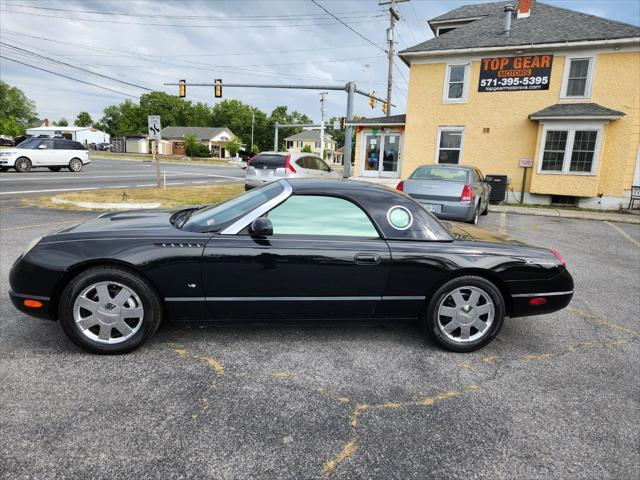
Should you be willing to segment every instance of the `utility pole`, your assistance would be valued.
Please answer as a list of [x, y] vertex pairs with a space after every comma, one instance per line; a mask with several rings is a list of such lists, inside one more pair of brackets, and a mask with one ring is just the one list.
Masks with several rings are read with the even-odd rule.
[[253, 153], [254, 145], [254, 127], [255, 117], [253, 107], [252, 110], [252, 115], [251, 134], [251, 150]]
[[325, 110], [325, 98], [328, 93], [327, 91], [323, 91], [319, 93], [320, 97], [321, 114], [320, 133], [320, 155], [324, 160], [325, 138], [324, 140], [325, 124], [324, 120]]
[[400, 17], [395, 9], [396, 3], [402, 1], [409, 1], [407, 0], [390, 0], [388, 1], [380, 1], [378, 5], [390, 5], [389, 11], [390, 13], [390, 25], [387, 31], [388, 53], [388, 78], [386, 102], [386, 116], [390, 116], [391, 112], [392, 86], [393, 84], [393, 72], [394, 50], [394, 34], [395, 22], [399, 21]]

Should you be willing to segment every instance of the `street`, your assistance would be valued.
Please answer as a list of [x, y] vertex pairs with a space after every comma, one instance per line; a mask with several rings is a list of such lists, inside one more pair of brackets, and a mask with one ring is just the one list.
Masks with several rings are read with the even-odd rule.
[[[634, 478], [640, 461], [637, 420], [640, 409], [640, 322], [635, 292], [640, 264], [639, 248], [625, 236], [640, 240], [640, 226], [635, 225], [493, 213], [481, 218], [481, 227], [504, 231], [521, 240], [558, 249], [566, 259], [577, 286], [570, 308], [551, 315], [507, 320], [495, 342], [472, 354], [447, 353], [426, 340], [414, 324], [376, 326], [299, 324], [201, 328], [165, 323], [151, 341], [133, 354], [118, 356], [92, 356], [71, 345], [57, 323], [26, 317], [12, 307], [7, 296], [9, 267], [31, 238], [96, 215], [97, 213], [28, 209], [11, 199], [1, 205], [0, 334], [0, 478], [254, 478], [499, 479]], [[113, 180], [89, 179], [96, 182], [125, 182], [120, 175], [144, 166], [121, 167]], [[99, 167], [101, 172], [122, 164], [114, 161]], [[145, 183], [154, 177], [152, 168], [147, 178], [130, 182]]]
[[[91, 163], [78, 173], [62, 170], [58, 172], [51, 172], [45, 168], [37, 168], [28, 173], [18, 173], [12, 170], [0, 174], [0, 198], [16, 198], [31, 195], [40, 195], [48, 193], [67, 192], [105, 188], [124, 188], [156, 186], [156, 168], [154, 163], [147, 161], [99, 158], [93, 158]], [[167, 185], [201, 185], [241, 181], [244, 177], [244, 171], [234, 166], [201, 164], [175, 163], [161, 163], [161, 170], [166, 173]]]

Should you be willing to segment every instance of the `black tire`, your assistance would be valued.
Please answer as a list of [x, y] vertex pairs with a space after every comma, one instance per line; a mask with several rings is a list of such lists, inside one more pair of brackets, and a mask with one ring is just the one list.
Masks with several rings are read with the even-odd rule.
[[16, 160], [15, 165], [15, 170], [18, 172], [22, 173], [26, 173], [30, 171], [32, 167], [32, 163], [31, 162], [28, 158], [24, 157], [21, 157]]
[[49, 170], [53, 172], [57, 172], [61, 170], [61, 167], [48, 167]]
[[[122, 354], [130, 352], [138, 348], [150, 338], [158, 328], [162, 320], [163, 314], [163, 305], [158, 295], [145, 279], [133, 272], [114, 266], [97, 266], [84, 271], [79, 274], [67, 285], [62, 293], [59, 308], [59, 321], [64, 331], [73, 343], [86, 351], [97, 354]], [[79, 295], [90, 286], [99, 282], [113, 282], [125, 286], [136, 294], [140, 300], [143, 310], [140, 326], [132, 336], [119, 343], [102, 343], [88, 338], [77, 325], [74, 319], [74, 303]]]
[[[493, 340], [502, 328], [505, 314], [505, 304], [501, 292], [493, 283], [481, 277], [475, 276], [461, 276], [448, 281], [438, 289], [432, 297], [423, 315], [422, 326], [428, 337], [445, 349], [456, 352], [470, 352], [482, 348]], [[464, 342], [455, 340], [448, 337], [438, 318], [438, 310], [450, 294], [460, 288], [464, 289], [466, 287], [475, 287], [488, 295], [493, 303], [493, 320], [484, 333], [474, 340], [470, 339]], [[481, 333], [476, 330], [476, 334]]]
[[70, 171], [75, 173], [80, 172], [83, 168], [84, 164], [81, 160], [77, 158], [74, 158], [70, 160], [68, 167]]
[[474, 211], [474, 213], [473, 217], [469, 220], [466, 222], [473, 225], [477, 225], [479, 221], [480, 211], [480, 204], [479, 202]]

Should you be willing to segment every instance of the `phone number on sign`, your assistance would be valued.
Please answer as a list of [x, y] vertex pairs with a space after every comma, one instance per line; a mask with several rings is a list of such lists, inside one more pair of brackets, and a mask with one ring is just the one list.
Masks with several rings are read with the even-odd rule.
[[549, 76], [532, 76], [519, 78], [521, 77], [511, 78], [513, 77], [498, 79], [499, 78], [487, 79], [481, 79], [480, 84], [481, 87], [511, 86], [516, 86], [545, 85], [549, 83]]

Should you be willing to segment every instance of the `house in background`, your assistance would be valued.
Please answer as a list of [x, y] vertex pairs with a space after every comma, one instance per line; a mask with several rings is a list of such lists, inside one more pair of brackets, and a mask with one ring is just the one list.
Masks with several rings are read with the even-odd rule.
[[186, 149], [184, 137], [189, 134], [195, 134], [199, 142], [208, 147], [214, 157], [225, 158], [230, 156], [224, 146], [229, 140], [237, 137], [231, 130], [225, 127], [177, 127], [169, 126], [162, 129], [161, 134], [162, 139], [159, 143], [159, 154], [186, 155]]
[[[301, 132], [285, 138], [285, 146], [287, 151], [292, 152], [301, 152], [303, 148], [307, 147], [311, 148], [311, 152], [317, 155], [321, 155], [321, 139], [319, 130], [305, 130]], [[334, 160], [336, 144], [331, 135], [325, 133], [325, 145], [326, 159], [332, 163]]]
[[[430, 20], [429, 24], [435, 37], [398, 53], [410, 69], [410, 75], [402, 154], [396, 165], [378, 162], [377, 169], [381, 177], [396, 166], [398, 178], [406, 178], [421, 164], [465, 164], [477, 167], [486, 175], [506, 175], [511, 181], [509, 201], [519, 200], [524, 170], [529, 166], [524, 189], [524, 202], [543, 204], [567, 204], [593, 208], [617, 208], [628, 205], [631, 186], [640, 183], [640, 27], [530, 0], [464, 5]], [[375, 172], [375, 162], [369, 166], [363, 163], [372, 149], [380, 159], [385, 156], [376, 139], [385, 129], [377, 124], [378, 134], [358, 135], [357, 172], [363, 175]]]

